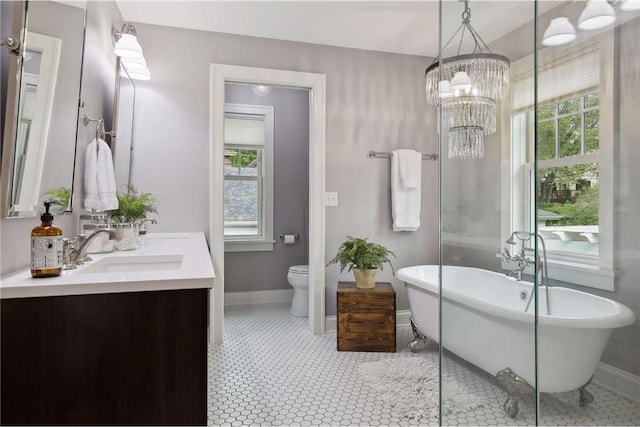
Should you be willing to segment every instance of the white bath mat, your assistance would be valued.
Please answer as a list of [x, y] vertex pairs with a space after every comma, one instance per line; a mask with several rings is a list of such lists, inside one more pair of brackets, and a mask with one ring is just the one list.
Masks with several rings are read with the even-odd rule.
[[[438, 370], [438, 363], [421, 357], [397, 358], [364, 363], [359, 366], [359, 371], [368, 385], [379, 393], [379, 397], [385, 404], [394, 409], [395, 413], [417, 424], [438, 424], [439, 385]], [[444, 374], [443, 381], [445, 388], [445, 393], [443, 401], [443, 415], [450, 415], [475, 409], [483, 406], [483, 400], [453, 378]]]

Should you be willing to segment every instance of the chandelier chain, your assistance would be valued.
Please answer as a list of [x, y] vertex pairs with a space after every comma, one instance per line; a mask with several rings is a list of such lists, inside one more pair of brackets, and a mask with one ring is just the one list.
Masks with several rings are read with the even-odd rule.
[[468, 24], [470, 23], [471, 15], [471, 10], [468, 5], [468, 1], [464, 1], [464, 6], [465, 8], [461, 15], [463, 24]]

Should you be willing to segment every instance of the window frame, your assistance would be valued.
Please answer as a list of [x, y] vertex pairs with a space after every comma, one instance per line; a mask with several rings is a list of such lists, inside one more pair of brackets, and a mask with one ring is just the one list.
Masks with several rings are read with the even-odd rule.
[[[535, 196], [538, 174], [542, 170], [557, 167], [563, 167], [594, 163], [600, 164], [600, 154], [584, 154], [586, 146], [585, 137], [584, 117], [586, 113], [600, 110], [600, 106], [584, 108], [585, 97], [592, 94], [599, 93], [597, 88], [591, 88], [579, 94], [574, 94], [544, 103], [537, 108], [541, 108], [551, 105], [556, 105], [555, 112], [553, 117], [540, 120], [537, 122], [554, 122], [555, 129], [554, 134], [554, 158], [550, 159], [533, 161], [530, 156], [524, 164], [525, 172], [524, 196], [530, 195], [530, 200], [525, 200], [524, 216], [527, 229], [538, 231], [537, 215], [534, 210], [535, 206]], [[584, 153], [573, 156], [560, 157], [559, 120], [572, 115], [580, 115], [581, 119], [580, 152]], [[548, 257], [555, 261], [561, 261], [594, 266], [599, 266], [599, 255], [588, 254], [583, 252], [556, 251], [548, 250]], [[577, 98], [581, 99], [581, 106], [578, 111], [566, 114], [559, 114], [558, 105], [562, 102]], [[528, 152], [535, 152], [534, 136], [532, 132], [527, 137]], [[527, 114], [528, 119], [533, 123], [534, 118], [533, 109], [517, 114]], [[534, 166], [538, 167], [535, 174]]]
[[[509, 144], [502, 144], [502, 224], [503, 243], [514, 230], [537, 230], [536, 214], [530, 215], [536, 197], [532, 194], [531, 182], [524, 177], [536, 176], [535, 166], [553, 167], [581, 163], [589, 158], [591, 163], [599, 162], [599, 257], [595, 260], [578, 254], [574, 256], [553, 254], [548, 261], [549, 278], [593, 288], [615, 291], [615, 279], [618, 274], [614, 261], [613, 250], [615, 246], [614, 210], [615, 170], [613, 166], [617, 141], [617, 132], [615, 132], [614, 111], [616, 96], [614, 77], [615, 63], [613, 31], [608, 31], [589, 41], [566, 47], [544, 48], [538, 52], [538, 67], [542, 69], [560, 58], [573, 56], [577, 53], [597, 50], [599, 76], [597, 90], [600, 96], [600, 139], [599, 154], [587, 154], [579, 160], [570, 157], [536, 162], [534, 140], [535, 126], [533, 110], [535, 103], [527, 108], [512, 111], [510, 102], [502, 102], [502, 130], [504, 135], [510, 135]], [[531, 55], [512, 64], [513, 75], [512, 80], [523, 78], [532, 73], [535, 58]], [[545, 105], [587, 94], [594, 89], [561, 94], [556, 99], [549, 99], [539, 104]], [[514, 121], [515, 116], [523, 114], [528, 109], [532, 111], [524, 120]], [[519, 147], [514, 141], [526, 138], [526, 147]], [[508, 267], [503, 260], [502, 268]]]
[[244, 116], [264, 116], [265, 137], [263, 147], [252, 144], [224, 144], [223, 150], [228, 147], [232, 149], [262, 149], [261, 164], [261, 174], [256, 177], [230, 176], [223, 173], [223, 183], [229, 181], [256, 181], [258, 185], [258, 194], [260, 198], [258, 217], [258, 223], [259, 235], [241, 236], [224, 236], [224, 217], [223, 222], [224, 252], [240, 252], [273, 251], [275, 242], [273, 235], [274, 205], [274, 107], [242, 104], [225, 103], [225, 120], [228, 115], [239, 117]]

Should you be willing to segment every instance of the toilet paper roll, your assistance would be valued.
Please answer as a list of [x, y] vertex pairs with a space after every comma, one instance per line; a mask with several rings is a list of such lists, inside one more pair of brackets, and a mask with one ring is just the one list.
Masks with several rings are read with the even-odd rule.
[[295, 235], [285, 234], [283, 240], [284, 244], [288, 245], [289, 244], [294, 244], [296, 239], [295, 240]]

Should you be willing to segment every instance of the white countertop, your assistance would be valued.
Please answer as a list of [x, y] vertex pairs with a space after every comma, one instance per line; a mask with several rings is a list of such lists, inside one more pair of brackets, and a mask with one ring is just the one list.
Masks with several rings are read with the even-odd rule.
[[[185, 289], [212, 288], [215, 276], [208, 248], [203, 232], [195, 233], [151, 233], [142, 237], [138, 249], [130, 251], [116, 251], [105, 254], [89, 254], [93, 260], [72, 270], [63, 270], [62, 276], [43, 278], [32, 278], [29, 269], [22, 270], [0, 278], [0, 299], [15, 298], [131, 292]], [[163, 256], [174, 255], [182, 260], [181, 264], [174, 269], [153, 271], [131, 271], [84, 273], [81, 272], [107, 257]]]

